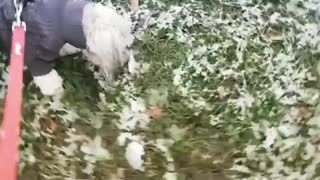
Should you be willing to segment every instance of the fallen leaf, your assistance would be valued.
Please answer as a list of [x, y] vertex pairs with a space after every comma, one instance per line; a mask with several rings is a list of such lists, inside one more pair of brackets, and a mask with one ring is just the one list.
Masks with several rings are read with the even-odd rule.
[[42, 123], [42, 128], [48, 129], [52, 132], [55, 132], [57, 130], [58, 126], [54, 119], [55, 118], [49, 117], [45, 119], [43, 119], [41, 125]]
[[156, 119], [158, 119], [164, 116], [165, 114], [161, 108], [156, 106], [154, 107], [153, 107], [149, 109], [147, 109], [145, 113], [147, 113], [145, 114], [151, 118]]
[[58, 125], [57, 124], [54, 120], [50, 118], [49, 123], [49, 127], [48, 127], [52, 132], [53, 130], [53, 132], [57, 130]]
[[305, 107], [300, 107], [302, 108], [299, 108], [297, 113], [295, 119], [297, 123], [302, 124], [306, 123], [311, 116], [312, 114], [309, 110], [309, 109]]
[[138, 10], [139, 6], [139, 0], [131, 0], [131, 10], [134, 11]]

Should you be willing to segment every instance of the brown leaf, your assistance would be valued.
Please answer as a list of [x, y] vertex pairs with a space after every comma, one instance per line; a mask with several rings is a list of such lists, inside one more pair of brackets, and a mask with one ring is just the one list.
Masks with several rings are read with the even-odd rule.
[[152, 107], [145, 112], [147, 116], [148, 115], [150, 118], [157, 119], [158, 119], [164, 116], [165, 114], [161, 108], [157, 106], [153, 106], [155, 107]]
[[139, 6], [139, 0], [131, 0], [131, 10], [134, 11], [138, 10]]
[[309, 110], [309, 109], [305, 107], [302, 107], [298, 109], [298, 112], [296, 117], [295, 118], [297, 123], [303, 124], [307, 122], [306, 121], [310, 118], [312, 114]]
[[52, 131], [53, 131], [53, 132], [57, 130], [58, 126], [56, 122], [52, 119], [50, 117], [49, 124], [48, 128]]
[[58, 126], [54, 119], [55, 118], [49, 117], [45, 119], [42, 119], [42, 123], [40, 124], [42, 124], [42, 128], [44, 128], [48, 129], [52, 132], [55, 132], [57, 130]]

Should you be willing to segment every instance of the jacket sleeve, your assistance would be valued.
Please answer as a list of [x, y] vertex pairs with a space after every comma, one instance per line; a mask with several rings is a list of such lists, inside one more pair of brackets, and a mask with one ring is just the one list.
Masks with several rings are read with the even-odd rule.
[[5, 56], [9, 56], [10, 55], [11, 39], [12, 33], [11, 29], [7, 29], [3, 28], [0, 27], [0, 48], [1, 54], [2, 52]]
[[26, 38], [25, 57], [25, 64], [30, 72], [31, 72], [32, 76], [41, 76], [47, 74], [52, 70], [54, 65], [52, 61], [48, 61], [41, 56], [42, 53], [40, 48], [39, 48], [33, 43], [29, 41], [32, 41], [30, 37], [27, 36]]

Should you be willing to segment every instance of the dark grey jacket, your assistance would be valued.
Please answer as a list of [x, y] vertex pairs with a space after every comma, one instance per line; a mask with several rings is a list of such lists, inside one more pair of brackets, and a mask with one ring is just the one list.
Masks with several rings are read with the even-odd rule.
[[[59, 51], [66, 42], [78, 48], [86, 48], [86, 41], [83, 32], [82, 24], [83, 10], [85, 5], [90, 2], [86, 0], [36, 0], [27, 4], [22, 11], [22, 20], [26, 23], [27, 29], [26, 40], [25, 63], [33, 76], [37, 76], [46, 74], [52, 70], [53, 66], [53, 61], [59, 57]], [[9, 52], [11, 43], [11, 25], [14, 18], [14, 12], [13, 0], [4, 0], [0, 0], [0, 48], [9, 56]], [[1, 1], [5, 2], [1, 4]]]

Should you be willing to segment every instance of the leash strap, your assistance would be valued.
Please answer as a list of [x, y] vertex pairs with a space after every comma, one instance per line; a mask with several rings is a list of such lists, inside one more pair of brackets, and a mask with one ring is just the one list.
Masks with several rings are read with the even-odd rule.
[[17, 21], [13, 23], [12, 31], [11, 52], [10, 58], [9, 73], [8, 86], [6, 98], [5, 103], [2, 125], [0, 148], [0, 180], [16, 180], [17, 178], [18, 163], [19, 151], [20, 127], [20, 122], [22, 118], [22, 101], [23, 79], [24, 59], [25, 41], [25, 37], [26, 27], [24, 23], [20, 21], [20, 15], [17, 15]]

